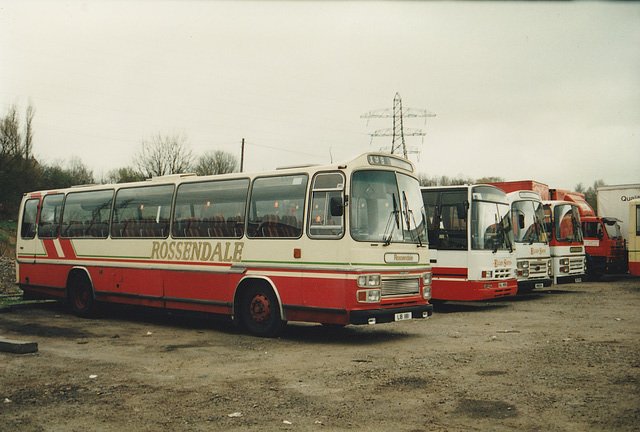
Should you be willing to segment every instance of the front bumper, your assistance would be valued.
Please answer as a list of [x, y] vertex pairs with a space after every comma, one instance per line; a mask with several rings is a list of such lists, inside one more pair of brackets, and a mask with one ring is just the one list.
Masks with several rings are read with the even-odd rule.
[[530, 292], [535, 289], [541, 289], [546, 287], [550, 287], [552, 284], [552, 278], [547, 278], [545, 279], [536, 279], [518, 280], [517, 284], [518, 286], [518, 293], [523, 293]]
[[423, 313], [427, 312], [428, 316], [431, 316], [433, 312], [433, 305], [429, 304], [425, 305], [407, 306], [402, 307], [383, 309], [363, 310], [351, 311], [350, 316], [350, 323], [355, 325], [368, 324], [370, 319], [374, 318], [376, 323], [384, 323], [395, 322], [395, 314], [402, 313], [411, 312], [413, 319], [423, 318]]

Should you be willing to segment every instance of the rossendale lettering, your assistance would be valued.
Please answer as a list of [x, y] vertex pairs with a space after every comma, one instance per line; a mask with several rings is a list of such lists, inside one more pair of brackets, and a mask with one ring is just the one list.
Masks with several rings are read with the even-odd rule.
[[163, 260], [213, 262], [241, 262], [244, 242], [217, 242], [195, 241], [153, 241], [150, 259]]

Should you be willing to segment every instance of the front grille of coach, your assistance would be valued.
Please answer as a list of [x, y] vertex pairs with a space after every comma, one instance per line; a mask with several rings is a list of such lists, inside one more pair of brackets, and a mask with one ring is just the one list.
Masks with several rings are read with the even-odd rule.
[[531, 261], [529, 265], [529, 278], [539, 278], [548, 277], [547, 261], [543, 260], [539, 261]]
[[382, 277], [381, 282], [381, 297], [389, 297], [412, 296], [420, 294], [420, 277]]
[[571, 258], [570, 261], [570, 273], [576, 273], [583, 272], [584, 270], [584, 259], [585, 258], [582, 257], [578, 258]]
[[493, 274], [495, 279], [508, 279], [512, 277], [511, 274], [511, 270], [508, 268], [497, 268], [499, 269], [495, 269]]

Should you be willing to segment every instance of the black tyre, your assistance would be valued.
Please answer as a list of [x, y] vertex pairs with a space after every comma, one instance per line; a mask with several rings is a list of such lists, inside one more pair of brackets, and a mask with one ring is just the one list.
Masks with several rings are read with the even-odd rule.
[[244, 326], [249, 332], [257, 336], [264, 337], [274, 337], [279, 334], [286, 322], [282, 320], [279, 302], [272, 289], [265, 285], [252, 285], [244, 294], [240, 305], [241, 311], [241, 319]]
[[91, 283], [86, 275], [82, 274], [78, 274], [71, 279], [69, 287], [69, 295], [68, 299], [73, 313], [80, 317], [87, 318], [95, 316], [97, 305], [93, 295], [93, 291]]

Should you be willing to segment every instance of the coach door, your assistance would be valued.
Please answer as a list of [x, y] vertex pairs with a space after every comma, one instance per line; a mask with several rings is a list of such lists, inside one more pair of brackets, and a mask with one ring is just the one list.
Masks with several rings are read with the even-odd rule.
[[17, 257], [18, 261], [27, 264], [35, 264], [35, 259], [36, 249], [38, 242], [36, 238], [37, 224], [37, 218], [40, 201], [40, 198], [32, 198], [25, 201], [22, 212], [17, 251]]

